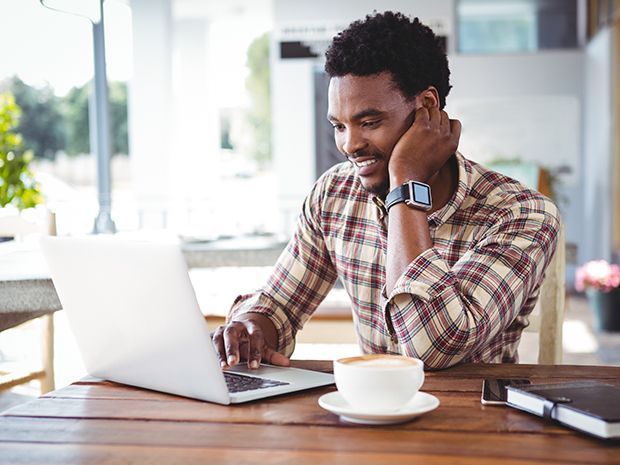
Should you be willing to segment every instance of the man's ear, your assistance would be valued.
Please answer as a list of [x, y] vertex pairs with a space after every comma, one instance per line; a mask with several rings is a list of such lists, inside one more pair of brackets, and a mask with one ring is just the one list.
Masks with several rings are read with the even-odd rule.
[[439, 107], [439, 101], [440, 103], [438, 92], [436, 88], [432, 86], [430, 86], [420, 93], [417, 97], [420, 106], [423, 106], [428, 109], [435, 107]]

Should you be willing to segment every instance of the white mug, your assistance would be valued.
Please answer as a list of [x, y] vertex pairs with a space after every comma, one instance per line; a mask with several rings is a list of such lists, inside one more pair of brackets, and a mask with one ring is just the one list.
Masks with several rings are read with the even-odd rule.
[[415, 395], [421, 387], [424, 381], [424, 364], [422, 360], [398, 355], [375, 354], [355, 357], [342, 358], [334, 361], [334, 372], [337, 389], [349, 405], [361, 411], [370, 412], [391, 412], [403, 408]]

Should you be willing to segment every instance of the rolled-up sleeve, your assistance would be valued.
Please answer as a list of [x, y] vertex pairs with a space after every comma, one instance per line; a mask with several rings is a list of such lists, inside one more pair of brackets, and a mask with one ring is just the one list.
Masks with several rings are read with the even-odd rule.
[[429, 368], [443, 368], [456, 364], [486, 345], [514, 321], [525, 301], [540, 282], [555, 250], [560, 224], [559, 215], [554, 206], [545, 211], [531, 211], [524, 213], [518, 206], [501, 215], [480, 240], [451, 267], [436, 248], [430, 248], [414, 259], [400, 277], [389, 295], [384, 294], [383, 309], [385, 317], [400, 345], [402, 353], [423, 359]]
[[324, 241], [320, 218], [322, 210], [323, 195], [326, 176], [319, 179], [304, 202], [295, 233], [293, 237], [279, 258], [266, 285], [254, 293], [238, 297], [229, 313], [228, 320], [232, 320], [241, 313], [259, 313], [268, 317], [275, 326], [278, 336], [278, 351], [289, 357], [294, 350], [296, 333], [300, 330], [333, 286], [337, 275]]

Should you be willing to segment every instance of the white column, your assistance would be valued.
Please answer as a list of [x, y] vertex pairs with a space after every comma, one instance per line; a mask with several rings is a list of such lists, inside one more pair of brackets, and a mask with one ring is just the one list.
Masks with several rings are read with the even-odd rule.
[[[166, 211], [170, 197], [171, 180], [170, 176], [173, 123], [172, 125], [172, 17], [171, 0], [131, 0], [133, 28], [133, 76], [129, 84], [128, 106], [129, 132], [129, 146], [133, 185], [138, 207], [145, 219], [144, 226], [164, 226], [166, 221]], [[148, 218], [157, 219], [160, 224], [149, 224]]]
[[173, 147], [171, 173], [172, 198], [178, 207], [176, 216], [177, 224], [182, 228], [189, 227], [189, 222], [196, 220], [189, 217], [198, 207], [205, 209], [204, 200], [208, 196], [216, 174], [209, 163], [218, 149], [219, 124], [214, 98], [210, 94], [217, 91], [209, 78], [209, 42], [208, 38], [209, 26], [208, 19], [197, 17], [177, 19], [174, 24], [173, 86], [174, 143]]
[[[272, 126], [273, 162], [278, 184], [278, 198], [281, 215], [281, 231], [289, 235], [294, 229], [303, 201], [315, 180], [314, 94], [313, 73], [314, 62], [306, 59], [291, 60], [287, 63], [282, 60], [272, 60], [271, 76]], [[272, 46], [272, 54], [280, 52]]]

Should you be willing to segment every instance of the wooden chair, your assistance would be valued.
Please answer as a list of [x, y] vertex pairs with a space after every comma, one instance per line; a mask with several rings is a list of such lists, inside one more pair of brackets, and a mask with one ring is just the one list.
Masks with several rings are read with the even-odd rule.
[[[53, 312], [58, 309], [43, 309], [23, 311], [16, 309], [5, 313], [0, 312], [0, 332], [20, 325], [32, 320], [39, 318], [42, 324], [42, 360], [40, 369], [20, 369], [10, 372], [0, 371], [0, 391], [9, 389], [15, 386], [28, 383], [34, 380], [40, 380], [41, 395], [55, 389], [54, 374], [54, 333]], [[34, 233], [56, 235], [56, 221], [54, 213], [49, 212], [45, 226], [17, 217], [0, 218], [0, 236], [12, 236], [21, 237]]]
[[555, 253], [547, 269], [545, 278], [541, 286], [538, 303], [530, 316], [530, 326], [525, 330], [538, 332], [538, 364], [560, 364], [562, 360], [562, 334], [565, 306], [565, 242], [564, 229], [562, 226]]

